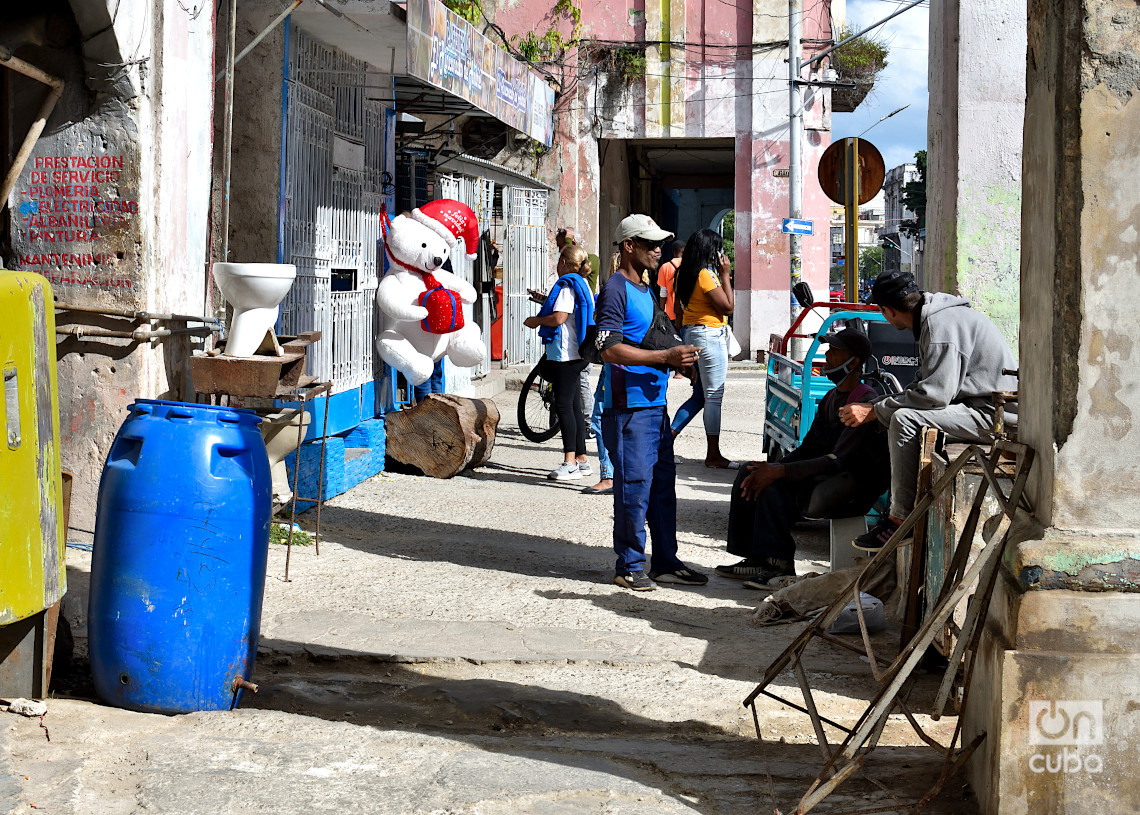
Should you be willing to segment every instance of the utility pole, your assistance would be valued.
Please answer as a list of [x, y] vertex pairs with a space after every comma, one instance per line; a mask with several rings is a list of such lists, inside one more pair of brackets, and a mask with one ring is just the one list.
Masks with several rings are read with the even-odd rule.
[[[804, 130], [800, 77], [802, 46], [802, 0], [789, 0], [789, 55], [788, 59], [789, 79], [789, 218], [803, 219], [803, 164], [801, 155]], [[793, 288], [801, 280], [802, 268], [802, 236], [794, 232], [789, 236], [790, 284]], [[790, 321], [795, 322], [798, 306], [793, 298], [790, 305]]]
[[[911, 0], [891, 14], [805, 61], [801, 59], [803, 18], [802, 0], [789, 0], [789, 182], [789, 218], [803, 219], [803, 175], [802, 148], [804, 131], [801, 86], [806, 85], [817, 87], [844, 87], [833, 82], [805, 80], [801, 78], [801, 69], [818, 64], [838, 48], [858, 38], [927, 0]], [[793, 232], [789, 237], [790, 273], [791, 287], [800, 282], [802, 273], [802, 237]], [[794, 323], [798, 307], [793, 299], [790, 310], [790, 318]], [[856, 275], [858, 259], [847, 256], [846, 264], [854, 264]], [[905, 106], [880, 119], [889, 118], [902, 110]]]

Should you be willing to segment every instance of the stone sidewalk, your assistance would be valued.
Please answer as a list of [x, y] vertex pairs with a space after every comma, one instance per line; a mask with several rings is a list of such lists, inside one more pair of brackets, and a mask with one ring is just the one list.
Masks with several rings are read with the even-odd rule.
[[[763, 595], [714, 575], [708, 587], [635, 594], [612, 585], [612, 499], [579, 493], [589, 481], [555, 484], [544, 476], [560, 459], [559, 444], [531, 445], [514, 428], [514, 390], [496, 397], [504, 419], [490, 465], [451, 481], [383, 474], [325, 505], [321, 551], [294, 547], [287, 584], [282, 547], [272, 547], [256, 680], [262, 688], [234, 712], [167, 716], [133, 713], [100, 705], [80, 680], [68, 697], [49, 701], [50, 743], [38, 721], [0, 713], [0, 812], [42, 809], [62, 813], [416, 813], [721, 813], [790, 812], [822, 765], [807, 718], [772, 701], [758, 705], [765, 742], [757, 741], [751, 715], [740, 704], [766, 667], [802, 626], [756, 627], [750, 616]], [[704, 469], [700, 421], [678, 439], [679, 535], [683, 560], [705, 570], [725, 561], [723, 541], [732, 472]], [[820, 652], [809, 670], [824, 714], [852, 723], [876, 689], [864, 664], [848, 653], [829, 648]], [[902, 722], [892, 722], [868, 767], [911, 800], [921, 796], [937, 772], [934, 757]], [[736, 371], [727, 389], [722, 447], [731, 458], [755, 457], [760, 449], [763, 384], [759, 375]], [[70, 591], [64, 609], [84, 644], [87, 556], [69, 550]], [[886, 805], [890, 799], [865, 781], [851, 781], [818, 812]], [[826, 527], [817, 524], [799, 531], [799, 572], [826, 569]], [[930, 812], [974, 813], [956, 781]], [[689, 394], [688, 383], [674, 379], [670, 395], [673, 408]], [[953, 718], [933, 726], [948, 737]]]

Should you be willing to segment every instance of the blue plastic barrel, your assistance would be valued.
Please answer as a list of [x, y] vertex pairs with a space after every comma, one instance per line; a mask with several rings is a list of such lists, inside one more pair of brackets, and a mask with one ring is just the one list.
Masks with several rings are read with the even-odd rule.
[[257, 415], [252, 411], [178, 402], [137, 400], [114, 440], [100, 482], [91, 571], [88, 626], [91, 669], [97, 694], [107, 703], [132, 710], [173, 713], [233, 708], [240, 700], [241, 690], [234, 691], [235, 680], [251, 677], [258, 643], [266, 567], [271, 506], [271, 473]]

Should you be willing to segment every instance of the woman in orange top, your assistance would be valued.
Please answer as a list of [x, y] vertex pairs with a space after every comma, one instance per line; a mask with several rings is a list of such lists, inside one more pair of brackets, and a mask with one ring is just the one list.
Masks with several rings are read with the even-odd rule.
[[678, 435], [697, 413], [703, 409], [707, 446], [705, 466], [726, 469], [735, 465], [722, 454], [719, 447], [722, 403], [727, 372], [728, 352], [728, 332], [727, 317], [734, 311], [734, 294], [731, 282], [731, 266], [723, 251], [722, 237], [716, 232], [706, 228], [694, 233], [687, 242], [675, 278], [676, 307], [683, 310], [683, 340], [700, 348], [693, 394], [678, 411], [671, 426], [674, 436]]

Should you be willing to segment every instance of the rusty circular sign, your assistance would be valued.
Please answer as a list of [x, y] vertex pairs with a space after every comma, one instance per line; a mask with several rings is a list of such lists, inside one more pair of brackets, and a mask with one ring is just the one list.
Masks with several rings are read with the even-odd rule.
[[[818, 170], [818, 179], [825, 194], [834, 202], [841, 205], [846, 203], [846, 190], [845, 185], [848, 144], [856, 139], [846, 138], [830, 145], [825, 151], [820, 160]], [[858, 139], [860, 183], [859, 188], [859, 204], [867, 203], [881, 190], [885, 176], [885, 163], [878, 149], [870, 141]]]

